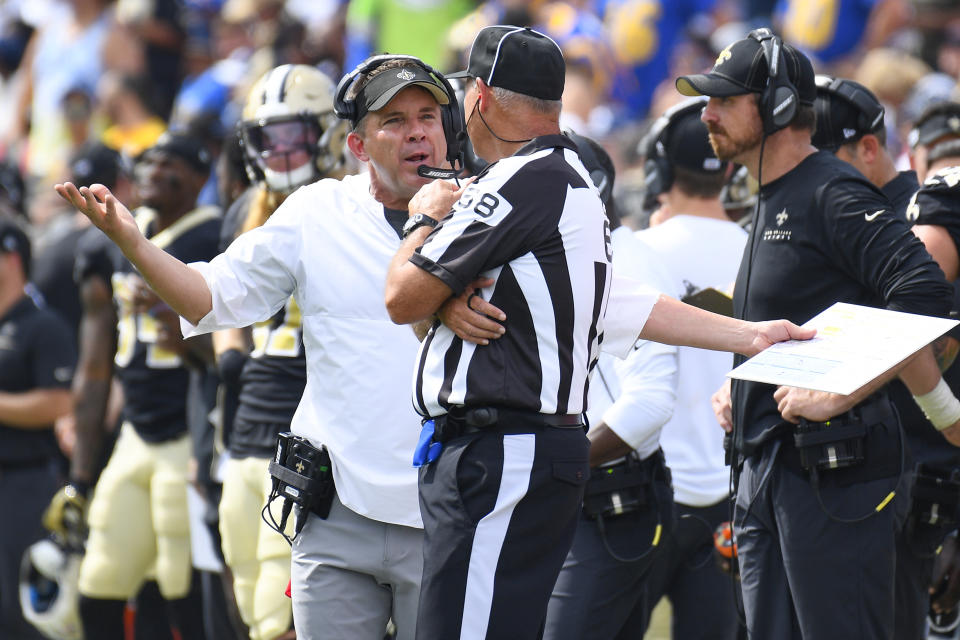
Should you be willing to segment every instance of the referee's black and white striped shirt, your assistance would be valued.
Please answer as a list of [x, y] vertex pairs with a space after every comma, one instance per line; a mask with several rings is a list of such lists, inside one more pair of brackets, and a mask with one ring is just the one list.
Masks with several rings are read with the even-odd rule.
[[458, 294], [479, 275], [495, 279], [495, 284], [483, 290], [481, 295], [506, 313], [506, 334], [485, 347], [464, 342], [438, 322], [421, 345], [413, 392], [415, 408], [424, 416], [443, 415], [449, 405], [510, 407], [550, 414], [576, 414], [585, 410], [589, 372], [597, 359], [611, 275], [609, 229], [598, 193], [576, 153], [574, 144], [563, 135], [536, 137], [515, 154], [490, 166], [464, 193], [448, 217], [431, 235], [410, 261], [443, 280]]

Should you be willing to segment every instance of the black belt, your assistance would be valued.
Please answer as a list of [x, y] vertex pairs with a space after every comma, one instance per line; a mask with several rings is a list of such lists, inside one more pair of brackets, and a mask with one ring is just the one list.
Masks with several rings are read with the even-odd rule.
[[547, 427], [567, 429], [582, 429], [584, 425], [582, 415], [578, 414], [546, 414], [530, 411], [499, 407], [466, 407], [459, 404], [449, 407], [447, 414], [433, 418], [435, 426], [434, 440], [438, 442], [446, 442], [463, 435], [485, 431], [495, 431], [503, 433], [518, 432], [528, 432], [532, 429]]

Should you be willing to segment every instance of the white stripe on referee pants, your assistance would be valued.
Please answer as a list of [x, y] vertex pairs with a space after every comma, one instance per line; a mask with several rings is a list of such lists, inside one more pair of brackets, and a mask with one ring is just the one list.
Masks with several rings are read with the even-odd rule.
[[492, 603], [495, 574], [504, 539], [515, 507], [527, 492], [535, 454], [536, 435], [532, 434], [503, 435], [503, 466], [497, 500], [493, 510], [481, 519], [476, 529], [469, 564], [461, 626], [460, 640], [483, 640], [486, 635]]

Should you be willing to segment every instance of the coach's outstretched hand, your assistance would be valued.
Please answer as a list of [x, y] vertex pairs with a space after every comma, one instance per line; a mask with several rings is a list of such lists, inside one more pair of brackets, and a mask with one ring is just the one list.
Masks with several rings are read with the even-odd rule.
[[750, 358], [776, 343], [791, 340], [808, 340], [814, 337], [816, 333], [815, 329], [801, 327], [784, 319], [752, 323], [755, 335], [748, 350], [742, 353]]
[[71, 182], [54, 185], [55, 192], [90, 219], [92, 223], [107, 235], [126, 254], [144, 237], [129, 210], [115, 198], [108, 188], [101, 184], [95, 184], [89, 187], [78, 187]]

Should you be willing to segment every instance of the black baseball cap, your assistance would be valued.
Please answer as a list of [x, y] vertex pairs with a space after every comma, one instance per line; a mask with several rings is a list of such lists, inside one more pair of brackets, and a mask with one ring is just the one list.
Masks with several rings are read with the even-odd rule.
[[823, 75], [816, 75], [817, 97], [814, 104], [817, 125], [811, 143], [819, 149], [835, 151], [842, 145], [858, 140], [866, 134], [872, 134], [882, 130], [884, 123], [884, 108], [874, 94], [861, 84], [851, 80]]
[[[762, 42], [749, 36], [733, 43], [720, 52], [710, 73], [681, 76], [676, 80], [676, 88], [681, 94], [689, 96], [729, 97], [751, 93], [761, 93], [766, 89], [768, 78], [768, 66], [764, 55]], [[781, 51], [787, 70], [787, 77], [797, 90], [799, 102], [803, 104], [813, 105], [816, 95], [815, 75], [812, 64], [806, 56], [790, 45], [784, 43]]]
[[725, 170], [727, 165], [718, 159], [709, 141], [709, 135], [706, 125], [701, 121], [699, 110], [683, 114], [676, 122], [672, 123], [664, 141], [665, 153], [671, 164], [701, 173], [715, 174]]
[[489, 86], [501, 88], [532, 97], [547, 100], [560, 100], [563, 93], [566, 69], [562, 52], [558, 44], [548, 36], [529, 28], [505, 25], [486, 26], [479, 31], [471, 47], [467, 69], [447, 75], [448, 78], [479, 77]]
[[209, 174], [212, 164], [211, 156], [199, 138], [181, 133], [166, 131], [158, 138], [155, 144], [147, 149], [137, 157], [137, 162], [144, 160], [152, 153], [157, 152], [167, 153], [179, 158], [188, 164], [192, 169], [201, 174]]
[[28, 236], [21, 226], [11, 218], [5, 215], [0, 215], [0, 253], [10, 253], [17, 252], [20, 256], [22, 265], [25, 273], [29, 273], [31, 261], [31, 244]]
[[378, 111], [384, 107], [401, 91], [410, 86], [418, 86], [430, 92], [437, 102], [442, 105], [449, 104], [449, 97], [446, 91], [439, 81], [422, 66], [412, 62], [408, 65], [389, 69], [379, 73], [371, 78], [367, 84], [361, 89], [355, 99], [358, 123], [368, 112]]
[[948, 136], [960, 137], [960, 103], [952, 102], [938, 102], [928, 107], [915, 123], [908, 137], [909, 146], [914, 149], [920, 145], [927, 145], [943, 137]]
[[114, 188], [123, 170], [123, 161], [119, 152], [99, 142], [94, 141], [86, 143], [74, 152], [70, 160], [71, 181], [78, 185], [102, 184], [111, 189]]

